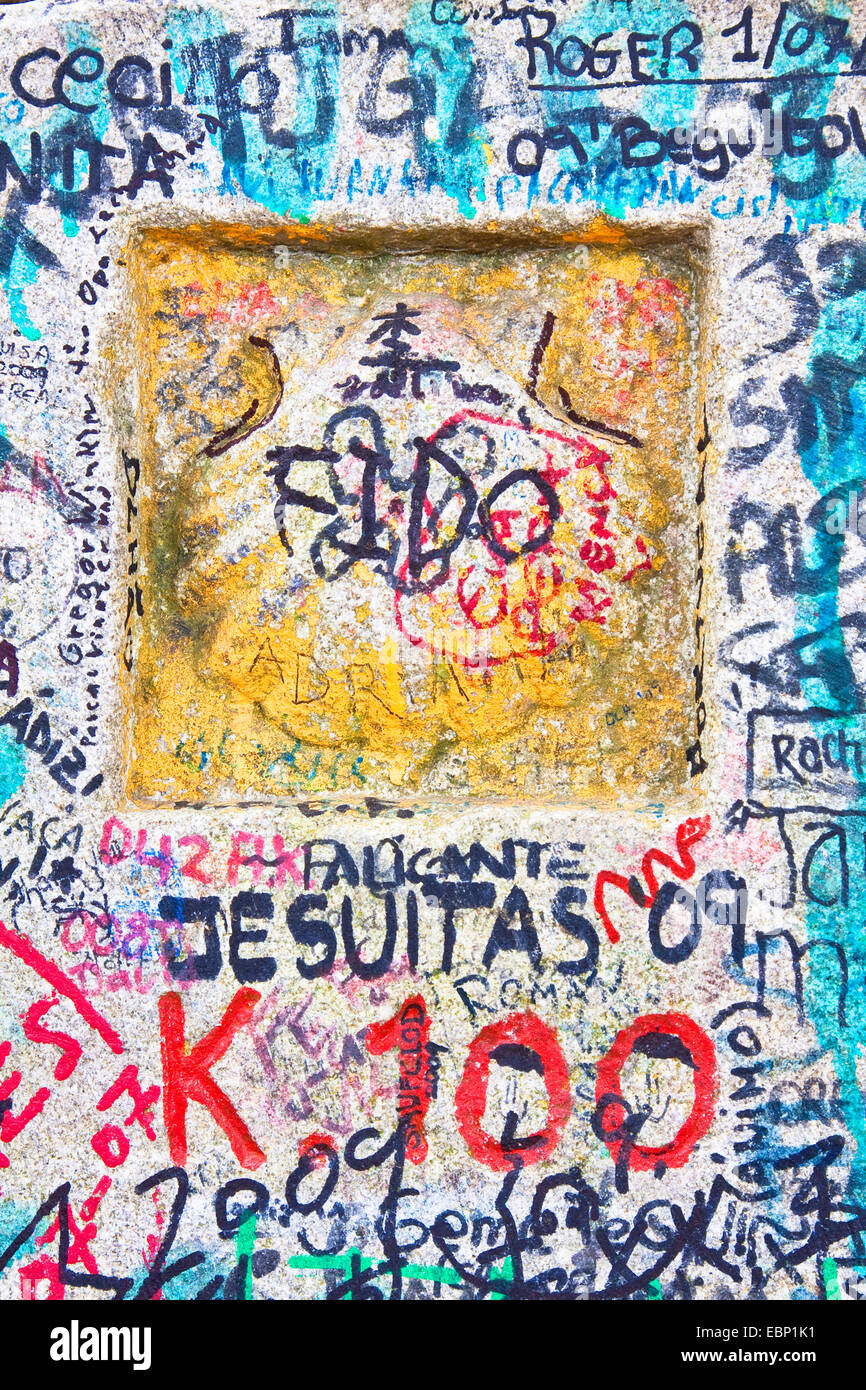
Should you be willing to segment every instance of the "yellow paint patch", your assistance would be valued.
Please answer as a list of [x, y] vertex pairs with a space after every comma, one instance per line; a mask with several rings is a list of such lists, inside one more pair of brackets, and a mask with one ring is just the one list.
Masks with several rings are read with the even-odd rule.
[[683, 789], [689, 712], [688, 586], [694, 564], [690, 507], [698, 323], [695, 270], [687, 254], [600, 243], [578, 249], [390, 255], [232, 244], [198, 232], [184, 237], [153, 232], [128, 253], [136, 318], [142, 472], [140, 531], [144, 617], [134, 666], [125, 683], [130, 725], [129, 794], [136, 801], [376, 794], [639, 798]]

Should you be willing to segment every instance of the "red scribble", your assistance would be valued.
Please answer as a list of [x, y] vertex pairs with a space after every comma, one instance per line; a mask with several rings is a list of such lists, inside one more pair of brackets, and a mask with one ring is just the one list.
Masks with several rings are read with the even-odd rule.
[[616, 556], [612, 546], [607, 544], [603, 545], [586, 539], [581, 546], [579, 553], [580, 557], [593, 573], [601, 573], [606, 570], [614, 568], [616, 564]]
[[314, 1131], [300, 1140], [298, 1144], [298, 1150], [299, 1158], [303, 1158], [308, 1155], [314, 1167], [321, 1167], [328, 1161], [324, 1149], [335, 1151], [335, 1142], [331, 1136], [321, 1131]]
[[[508, 589], [506, 583], [500, 580], [499, 587], [498, 607], [492, 618], [487, 621], [482, 621], [475, 618], [474, 614], [480, 600], [488, 591], [483, 581], [479, 582], [477, 587], [471, 595], [467, 595], [465, 588], [466, 582], [475, 569], [475, 565], [471, 564], [460, 571], [457, 580], [457, 599], [462, 612], [475, 630], [485, 630], [497, 626], [508, 613]], [[498, 572], [487, 567], [485, 571], [495, 579], [499, 579]], [[495, 591], [494, 585], [491, 591]]]
[[37, 1001], [22, 1015], [24, 1035], [29, 1041], [57, 1046], [63, 1054], [54, 1067], [54, 1075], [57, 1080], [63, 1080], [69, 1077], [75, 1069], [82, 1054], [82, 1047], [75, 1038], [68, 1034], [48, 1029], [39, 1023], [39, 1019], [49, 1010], [61, 1002], [55, 997]]
[[612, 598], [604, 593], [594, 581], [584, 579], [576, 581], [576, 587], [581, 595], [580, 601], [571, 611], [569, 615], [574, 622], [591, 621], [603, 626], [607, 620], [602, 610], [611, 606]]
[[[221, 280], [215, 280], [206, 288], [198, 281], [194, 281], [185, 287], [185, 297], [181, 302], [181, 313], [188, 317], [206, 315], [208, 321], [246, 325], [279, 316], [281, 310], [271, 291], [267, 281], [263, 280], [256, 285], [245, 283], [239, 286], [235, 295], [231, 285], [225, 285]], [[208, 299], [207, 305], [201, 302], [201, 297], [207, 295]]]
[[152, 1112], [152, 1108], [160, 1094], [160, 1087], [153, 1085], [143, 1092], [138, 1081], [138, 1067], [132, 1064], [124, 1068], [115, 1082], [106, 1091], [97, 1104], [97, 1110], [102, 1111], [108, 1110], [122, 1094], [128, 1093], [133, 1102], [133, 1108], [123, 1123], [127, 1126], [137, 1123], [141, 1125], [150, 1141], [154, 1141], [156, 1137]]
[[[41, 1113], [51, 1094], [50, 1089], [43, 1087], [37, 1090], [18, 1115], [13, 1115], [9, 1099], [21, 1084], [22, 1074], [16, 1070], [4, 1082], [0, 1083], [0, 1112], [2, 1116], [0, 1123], [0, 1138], [5, 1143], [10, 1142], [34, 1119]], [[4, 1063], [9, 1053], [11, 1046], [7, 1041], [0, 1045], [0, 1066]], [[10, 1164], [6, 1155], [0, 1155], [0, 1167], [6, 1167]]]
[[[105, 864], [114, 865], [120, 862], [132, 852], [133, 831], [116, 817], [112, 815], [104, 824], [99, 849], [100, 857]], [[138, 832], [136, 855], [142, 855], [146, 844], [147, 830], [142, 828]], [[119, 849], [112, 849], [112, 841], [115, 828], [121, 832], [121, 845]]]
[[285, 884], [287, 874], [297, 886], [303, 886], [303, 874], [298, 868], [295, 862], [296, 857], [303, 852], [303, 846], [297, 846], [291, 850], [286, 850], [282, 836], [276, 832], [272, 837], [274, 856], [275, 875], [268, 881], [268, 887], [274, 884], [279, 887]]
[[[112, 1178], [105, 1176], [99, 1180], [90, 1197], [81, 1205], [77, 1220], [68, 1207], [67, 1214], [70, 1242], [66, 1265], [82, 1264], [90, 1274], [99, 1274], [98, 1265], [89, 1247], [97, 1232], [97, 1227], [93, 1219], [102, 1199], [111, 1186]], [[49, 1284], [48, 1301], [56, 1301], [65, 1299], [65, 1287], [60, 1278], [60, 1264], [48, 1254], [44, 1254], [20, 1269], [19, 1274], [23, 1300], [32, 1301], [36, 1298], [36, 1287], [40, 1281], [47, 1280]], [[60, 1230], [59, 1214], [44, 1234], [35, 1238], [37, 1247], [56, 1240]]]
[[[154, 1203], [157, 1232], [148, 1234], [146, 1242], [146, 1250], [142, 1252], [145, 1268], [151, 1269], [161, 1243], [160, 1233], [165, 1223], [165, 1217], [159, 1208], [160, 1187], [152, 1191], [152, 1198]], [[161, 1287], [152, 1296], [152, 1301], [163, 1300], [164, 1296]]]
[[[713, 1119], [716, 1082], [716, 1054], [712, 1039], [688, 1015], [670, 1013], [643, 1015], [618, 1033], [611, 1048], [597, 1064], [596, 1102], [600, 1104], [606, 1096], [623, 1100], [620, 1083], [622, 1069], [638, 1040], [652, 1033], [674, 1035], [682, 1041], [694, 1062], [694, 1103], [689, 1115], [672, 1140], [658, 1148], [636, 1144], [630, 1149], [628, 1166], [635, 1171], [651, 1171], [661, 1160], [667, 1168], [681, 1167], [686, 1164], [696, 1143], [707, 1133]], [[605, 1139], [613, 1160], [617, 1162], [623, 1139]], [[601, 1118], [602, 1124], [608, 1109], [616, 1108], [616, 1099], [610, 1099]], [[621, 1132], [621, 1120], [607, 1128]]]
[[22, 1301], [36, 1301], [38, 1284], [46, 1280], [49, 1286], [45, 1301], [62, 1301], [65, 1297], [65, 1287], [60, 1279], [59, 1263], [47, 1254], [43, 1254], [33, 1261], [21, 1266], [19, 1273]]
[[189, 877], [202, 884], [207, 885], [211, 883], [211, 876], [205, 872], [199, 867], [202, 860], [210, 853], [210, 845], [207, 838], [198, 834], [188, 834], [178, 839], [178, 848], [192, 846], [195, 851], [180, 868], [181, 875]]
[[423, 996], [417, 995], [407, 999], [398, 1013], [388, 1020], [370, 1025], [365, 1034], [366, 1048], [373, 1055], [382, 1055], [394, 1048], [398, 1048], [399, 1085], [398, 1102], [399, 1121], [405, 1132], [407, 1157], [415, 1164], [423, 1162], [429, 1150], [425, 1131], [425, 1116], [436, 1091], [435, 1069], [432, 1065], [428, 1043], [430, 1022]]
[[599, 372], [612, 380], [626, 379], [629, 384], [611, 400], [606, 401], [608, 413], [634, 409], [632, 394], [635, 378], [639, 375], [651, 381], [666, 375], [671, 368], [671, 354], [663, 352], [663, 343], [674, 343], [682, 310], [688, 301], [682, 290], [668, 278], [639, 279], [632, 288], [593, 272], [588, 276], [586, 284], [586, 304], [589, 311], [588, 328], [592, 366]]
[[[480, 536], [487, 553], [482, 557], [478, 553], [438, 579], [431, 592], [415, 591], [410, 581], [408, 557], [399, 569], [394, 601], [397, 628], [414, 645], [438, 651], [444, 637], [450, 660], [469, 669], [497, 666], [514, 659], [549, 655], [566, 640], [562, 622], [560, 591], [566, 583], [582, 597], [579, 602], [566, 605], [567, 625], [586, 622], [604, 625], [603, 610], [614, 602], [594, 581], [579, 575], [579, 566], [614, 583], [623, 538], [608, 527], [609, 504], [617, 495], [604, 469], [611, 457], [581, 435], [572, 436], [473, 409], [460, 409], [444, 421], [427, 437], [426, 444], [447, 448], [449, 438], [466, 425], [494, 427], [530, 441], [542, 451], [538, 473], [552, 489], [569, 475], [578, 480], [582, 495], [581, 522], [589, 518], [588, 537], [568, 561], [554, 535], [549, 501], [542, 494], [528, 513], [504, 507], [490, 509], [487, 534]], [[536, 542], [541, 528], [550, 528], [548, 539], [514, 563], [495, 553], [495, 546], [510, 546], [517, 536], [515, 521], [525, 520], [527, 542]], [[439, 522], [426, 495], [422, 504], [425, 518], [433, 517], [432, 528], [421, 527], [420, 546], [437, 548]], [[507, 625], [516, 633], [516, 643], [502, 633], [498, 650], [478, 647], [477, 634]], [[620, 584], [630, 582], [640, 570], [653, 568], [644, 539], [637, 537], [640, 561], [619, 578]], [[568, 450], [565, 467], [556, 467], [554, 447]]]
[[636, 536], [635, 541], [635, 545], [638, 552], [644, 556], [644, 559], [621, 577], [620, 582], [625, 583], [630, 581], [639, 570], [652, 570], [652, 560], [647, 551], [646, 545], [642, 537]]
[[79, 1015], [103, 1040], [114, 1053], [121, 1054], [124, 1050], [123, 1042], [117, 1032], [91, 1004], [82, 992], [59, 967], [41, 953], [24, 933], [11, 930], [0, 920], [0, 946], [4, 946], [39, 975], [60, 994], [69, 1000]]
[[[252, 879], [254, 883], [260, 881], [264, 859], [264, 838], [245, 831], [240, 831], [232, 833], [231, 848], [227, 862], [227, 879], [230, 886], [237, 886], [238, 880], [238, 870], [241, 865], [252, 866]], [[242, 842], [253, 842], [253, 855], [241, 855], [241, 848]]]
[[[555, 1032], [533, 1012], [512, 1014], [504, 1020], [482, 1028], [471, 1044], [461, 1080], [455, 1095], [455, 1110], [460, 1131], [473, 1157], [495, 1171], [508, 1171], [518, 1165], [528, 1167], [549, 1157], [560, 1141], [570, 1114], [571, 1098], [568, 1069]], [[526, 1047], [536, 1053], [542, 1064], [544, 1082], [548, 1093], [548, 1118], [544, 1129], [528, 1138], [516, 1141], [513, 1148], [505, 1149], [500, 1139], [491, 1135], [481, 1127], [486, 1107], [490, 1058], [495, 1049], [507, 1045]]]
[[[109, 915], [101, 911], [95, 916], [82, 908], [78, 908], [61, 923], [60, 939], [65, 949], [74, 954], [88, 947], [96, 956], [105, 956], [111, 954], [111, 946], [99, 946], [96, 937], [97, 927], [109, 931], [112, 924]], [[70, 929], [77, 923], [81, 923], [82, 936], [73, 940], [70, 936]]]
[[108, 1123], [92, 1136], [91, 1145], [94, 1151], [110, 1169], [122, 1165], [128, 1156], [130, 1149], [129, 1139], [116, 1124]]
[[683, 881], [695, 872], [695, 861], [690, 851], [691, 847], [706, 836], [710, 827], [710, 815], [688, 818], [677, 827], [675, 838], [679, 861], [663, 850], [651, 849], [642, 857], [641, 868], [647, 887], [646, 893], [636, 876], [629, 877], [604, 869], [597, 875], [594, 894], [594, 906], [612, 943], [619, 941], [620, 935], [611, 921], [604, 902], [604, 887], [609, 884], [622, 890], [640, 907], [645, 909], [651, 907], [660, 888], [652, 865], [659, 864]]
[[[138, 1068], [134, 1065], [128, 1065], [97, 1103], [97, 1110], [104, 1112], [114, 1104], [122, 1094], [128, 1093], [133, 1102], [133, 1108], [124, 1121], [125, 1127], [137, 1122], [141, 1125], [150, 1141], [154, 1141], [156, 1137], [151, 1110], [160, 1093], [160, 1088], [154, 1085], [143, 1092], [138, 1082]], [[118, 1167], [125, 1162], [130, 1150], [129, 1140], [124, 1131], [115, 1123], [107, 1123], [91, 1138], [91, 1147], [109, 1168]]]
[[218, 1024], [187, 1052], [185, 1045], [185, 1016], [181, 996], [176, 993], [165, 993], [158, 1001], [163, 1072], [163, 1109], [172, 1162], [185, 1167], [187, 1156], [186, 1118], [188, 1102], [192, 1100], [205, 1107], [228, 1138], [232, 1149], [242, 1167], [256, 1170], [267, 1158], [258, 1146], [227, 1096], [210, 1076], [210, 1068], [226, 1053], [238, 1031], [248, 1023], [261, 996], [259, 992], [250, 988], [242, 988], [236, 993]]

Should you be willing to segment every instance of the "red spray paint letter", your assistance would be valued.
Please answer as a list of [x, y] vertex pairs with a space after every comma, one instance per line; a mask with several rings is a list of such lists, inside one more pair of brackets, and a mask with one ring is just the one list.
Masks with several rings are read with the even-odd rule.
[[257, 1169], [266, 1158], [228, 1098], [210, 1075], [210, 1069], [227, 1051], [236, 1033], [248, 1023], [261, 996], [255, 989], [241, 988], [228, 1006], [220, 1023], [187, 1052], [185, 1044], [185, 1018], [181, 995], [167, 992], [159, 1001], [163, 1079], [163, 1108], [172, 1161], [185, 1167], [187, 1157], [186, 1114], [188, 1102], [192, 1100], [208, 1109], [213, 1119], [224, 1131], [241, 1166], [248, 1169]]

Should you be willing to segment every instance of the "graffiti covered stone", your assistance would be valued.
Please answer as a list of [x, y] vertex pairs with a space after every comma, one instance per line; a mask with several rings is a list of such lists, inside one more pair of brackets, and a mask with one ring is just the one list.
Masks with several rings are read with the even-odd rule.
[[861, 17], [797, 5], [466, 6], [449, 1], [255, 12], [244, 5], [32, 1], [0, 14], [0, 1293], [3, 1301], [375, 1299], [820, 1302], [857, 1298], [864, 1209], [862, 930], [864, 711], [862, 503], [866, 31]]

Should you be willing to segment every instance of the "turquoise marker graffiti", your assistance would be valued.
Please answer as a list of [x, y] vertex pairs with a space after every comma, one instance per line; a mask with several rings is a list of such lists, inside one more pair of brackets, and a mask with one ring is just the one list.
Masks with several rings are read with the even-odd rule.
[[[319, 1273], [325, 1271], [337, 1271], [341, 1277], [341, 1282], [370, 1270], [373, 1266], [373, 1259], [362, 1256], [359, 1248], [354, 1247], [339, 1255], [294, 1255], [289, 1257], [287, 1261], [288, 1268], [301, 1274]], [[352, 1295], [350, 1290], [344, 1297], [351, 1302]]]
[[10, 316], [13, 323], [28, 340], [35, 341], [41, 338], [41, 331], [32, 321], [24, 298], [25, 290], [35, 283], [38, 273], [38, 267], [22, 248], [20, 241], [14, 251], [9, 269], [0, 280], [8, 301]]
[[[41, 338], [41, 332], [31, 317], [24, 297], [26, 290], [36, 282], [39, 266], [34, 256], [32, 243], [23, 231], [27, 205], [22, 196], [11, 194], [7, 202], [4, 223], [5, 235], [10, 235], [5, 225], [12, 221], [13, 248], [8, 267], [0, 276], [0, 281], [7, 299], [12, 322], [25, 338], [33, 342]], [[6, 141], [19, 167], [26, 171], [29, 166], [30, 130], [16, 132], [16, 138]], [[52, 261], [57, 259], [50, 255]]]
[[483, 72], [474, 56], [471, 38], [461, 31], [434, 25], [428, 0], [420, 0], [410, 10], [405, 23], [406, 37], [410, 45], [409, 66], [418, 90], [433, 90], [432, 114], [425, 120], [417, 156], [422, 166], [449, 197], [454, 198], [461, 214], [469, 220], [477, 216], [475, 202], [485, 202], [485, 173], [492, 150], [484, 142], [484, 124], [479, 104], [484, 84]]
[[[87, 142], [102, 141], [108, 129], [111, 111], [105, 99], [104, 73], [94, 85], [96, 111], [76, 116], [75, 136], [81, 147], [73, 151], [71, 171], [59, 159], [49, 173], [46, 186], [52, 202], [60, 214], [64, 235], [75, 238], [80, 232], [79, 216], [83, 204], [89, 204], [92, 196], [86, 192], [90, 162], [84, 151]], [[0, 278], [14, 325], [29, 341], [41, 339], [41, 329], [34, 321], [27, 301], [34, 302], [27, 293], [36, 285], [41, 269], [60, 269], [61, 261], [27, 233], [17, 236], [8, 270]], [[63, 146], [69, 133], [70, 112], [58, 104], [41, 115], [38, 125], [42, 143], [44, 165], [52, 165], [51, 152]], [[70, 51], [81, 48], [99, 52], [98, 38], [85, 24], [66, 24], [62, 28], [63, 38]], [[18, 157], [18, 150], [28, 149], [32, 127], [19, 125], [16, 134], [18, 144], [12, 149], [20, 167], [28, 169], [28, 159]], [[26, 205], [17, 210], [11, 196], [5, 211], [24, 224]], [[31, 122], [35, 114], [31, 107], [26, 114]], [[72, 187], [66, 182], [72, 172]]]
[[[4, 1253], [14, 1242], [20, 1233], [28, 1226], [35, 1216], [37, 1209], [35, 1205], [31, 1208], [21, 1208], [11, 1199], [4, 1199], [0, 1204], [0, 1254]], [[11, 1258], [14, 1265], [36, 1254], [37, 1227]]]
[[[857, 1062], [862, 1050], [857, 1040], [866, 1036], [866, 1003], [861, 989], [850, 990], [847, 997], [846, 1026], [841, 1028], [838, 1017], [839, 982], [836, 969], [822, 969], [822, 957], [820, 952], [812, 955], [804, 986], [804, 1002], [820, 1043], [830, 1052], [840, 1089], [840, 1106], [855, 1147], [855, 1153], [846, 1153], [851, 1165], [848, 1186], [849, 1198], [861, 1204], [866, 1198], [866, 1126], [863, 1115], [863, 1104], [857, 1074]], [[808, 940], [830, 939], [838, 941], [847, 954], [849, 978], [862, 980], [866, 966], [866, 947], [859, 915], [850, 909], [839, 911], [811, 902], [807, 905], [805, 926]], [[821, 893], [821, 882], [818, 875], [812, 875], [816, 891]]]
[[[312, 11], [299, 11], [286, 20], [272, 19], [270, 24], [283, 26], [268, 38], [282, 47], [281, 61], [283, 70], [289, 58], [294, 69], [294, 116], [291, 128], [280, 127], [272, 109], [277, 80], [265, 56], [258, 54], [254, 63], [241, 63], [242, 36], [228, 32], [216, 10], [171, 10], [164, 24], [174, 82], [187, 107], [214, 113], [221, 124], [209, 136], [223, 158], [223, 178], [217, 193], [234, 197], [241, 194], [278, 215], [306, 223], [329, 177], [336, 151], [341, 49], [335, 5], [323, 4]], [[286, 73], [281, 70], [280, 84], [286, 83]], [[310, 160], [314, 151], [315, 171]]]
[[0, 729], [0, 804], [3, 804], [19, 791], [24, 782], [26, 774], [26, 764], [23, 751], [16, 741], [14, 732], [7, 725]]
[[[570, 177], [570, 187], [613, 217], [624, 219], [627, 208], [639, 208], [654, 200], [663, 170], [668, 195], [660, 201], [692, 202], [697, 195], [688, 172], [683, 175], [668, 161], [656, 171], [648, 168], [622, 168], [620, 136], [613, 134], [610, 126], [625, 113], [615, 108], [619, 93], [603, 90], [598, 92], [538, 91], [547, 128], [574, 129], [586, 157], [584, 163], [574, 144], [563, 138], [558, 145], [559, 168]], [[594, 44], [594, 65], [603, 86], [604, 75], [612, 60], [603, 55], [616, 53], [621, 65], [624, 39], [607, 0], [588, 0], [556, 27], [557, 51], [564, 66], [579, 65], [583, 48], [578, 39]], [[654, 86], [649, 83], [636, 88], [640, 100], [636, 112], [630, 101], [628, 113], [644, 120], [656, 131], [690, 124], [696, 103], [696, 86]], [[660, 6], [652, 0], [635, 0], [628, 8], [627, 30], [659, 35], [695, 22], [692, 10], [679, 0]], [[703, 50], [699, 45], [688, 60], [672, 58], [666, 69], [672, 77], [698, 75]], [[657, 77], [663, 60], [661, 42], [656, 42], [653, 53], [638, 59], [640, 70]], [[688, 46], [692, 30], [682, 27], [671, 46], [673, 54]], [[574, 82], [588, 84], [585, 73]], [[647, 152], [636, 146], [637, 155]], [[547, 74], [539, 72], [540, 83]]]
[[[852, 212], [860, 209], [866, 196], [866, 152], [860, 96], [863, 87], [848, 88], [848, 100], [840, 91], [834, 114], [827, 115], [835, 90], [835, 74], [850, 66], [853, 54], [843, 48], [827, 61], [818, 54], [819, 42], [811, 13], [792, 3], [773, 56], [773, 76], [791, 75], [791, 83], [773, 83], [765, 120], [771, 129], [779, 127], [775, 142], [784, 146], [768, 157], [781, 192], [791, 208], [800, 231], [807, 231], [810, 225], [845, 223]], [[850, 19], [850, 6], [830, 4], [825, 13], [843, 20]], [[803, 82], [800, 78], [805, 65], [812, 71], [829, 71], [826, 80]], [[812, 41], [803, 48], [812, 33]]]
[[240, 1298], [245, 1301], [250, 1301], [252, 1297], [252, 1256], [255, 1244], [256, 1226], [256, 1211], [249, 1211], [240, 1221], [235, 1241], [238, 1266], [243, 1268], [244, 1276]]
[[[813, 336], [804, 386], [813, 407], [801, 416], [799, 451], [802, 471], [822, 496], [838, 485], [860, 491], [866, 442], [866, 384], [862, 369], [862, 344], [866, 326], [866, 281], [862, 252], [849, 259], [836, 257], [826, 301]], [[804, 1000], [821, 1045], [830, 1051], [840, 1087], [840, 1104], [856, 1149], [850, 1172], [848, 1195], [858, 1202], [866, 1201], [866, 1126], [856, 1069], [858, 1054], [856, 1039], [866, 1037], [866, 999], [861, 988], [848, 991], [846, 1028], [839, 1027], [837, 972], [820, 969], [814, 958], [807, 973]], [[857, 687], [846, 646], [839, 611], [839, 567], [842, 557], [842, 546], [836, 552], [826, 593], [798, 598], [797, 635], [823, 631], [822, 649], [833, 675], [833, 692], [842, 709], [855, 709], [859, 703]], [[805, 909], [808, 941], [831, 938], [846, 951], [850, 980], [862, 980], [866, 961], [866, 942], [859, 913], [810, 901]], [[822, 681], [803, 681], [804, 696], [814, 704], [826, 703], [827, 687]], [[827, 861], [815, 871], [816, 893], [832, 903], [835, 894], [828, 884], [822, 893], [820, 875], [831, 872]], [[820, 547], [827, 537], [813, 533], [809, 563], [828, 562]]]
[[[341, 1255], [310, 1255], [302, 1254], [290, 1256], [287, 1261], [288, 1268], [299, 1274], [310, 1274], [336, 1270], [344, 1281], [373, 1268], [373, 1260], [362, 1256], [359, 1248], [351, 1248]], [[457, 1270], [443, 1263], [435, 1265], [424, 1265], [405, 1263], [401, 1269], [402, 1279], [463, 1287], [463, 1282]], [[513, 1262], [509, 1255], [504, 1259], [502, 1267], [490, 1266], [489, 1278], [513, 1282]], [[507, 1298], [506, 1294], [498, 1291], [490, 1294], [491, 1301], [501, 1301]], [[343, 1298], [351, 1301], [352, 1295], [349, 1291]]]

